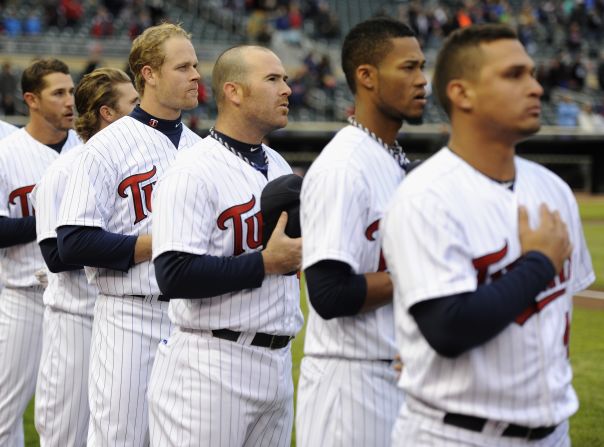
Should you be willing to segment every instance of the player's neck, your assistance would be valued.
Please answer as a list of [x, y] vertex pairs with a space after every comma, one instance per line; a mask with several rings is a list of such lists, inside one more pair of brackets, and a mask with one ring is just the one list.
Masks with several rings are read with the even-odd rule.
[[515, 177], [515, 166], [514, 162], [515, 150], [514, 145], [506, 142], [495, 141], [490, 138], [481, 138], [481, 134], [466, 132], [456, 132], [452, 131], [448, 146], [452, 151], [474, 168], [490, 178], [501, 181], [507, 181]]
[[245, 125], [244, 121], [239, 121], [226, 118], [223, 116], [218, 116], [216, 120], [214, 128], [219, 132], [237, 141], [244, 143], [256, 145], [261, 143], [265, 135], [263, 131]]
[[365, 107], [363, 103], [357, 103], [355, 106], [355, 118], [357, 122], [361, 124], [380, 138], [388, 145], [393, 145], [395, 141], [402, 123], [395, 120], [389, 119], [382, 114], [376, 112], [371, 108]]
[[30, 136], [39, 142], [46, 145], [50, 145], [58, 143], [65, 139], [68, 131], [57, 129], [49, 123], [43, 118], [36, 115], [31, 115], [30, 121], [28, 123], [25, 127], [25, 129]]
[[140, 103], [140, 107], [142, 110], [156, 118], [173, 121], [179, 118], [182, 114], [182, 110], [163, 106], [151, 96], [146, 97], [142, 96]]

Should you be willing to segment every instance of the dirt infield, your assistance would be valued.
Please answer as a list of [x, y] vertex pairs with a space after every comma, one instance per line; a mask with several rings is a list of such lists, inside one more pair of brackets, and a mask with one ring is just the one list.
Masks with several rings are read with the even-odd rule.
[[598, 291], [587, 290], [574, 296], [573, 300], [573, 304], [576, 306], [587, 309], [604, 310], [604, 292]]

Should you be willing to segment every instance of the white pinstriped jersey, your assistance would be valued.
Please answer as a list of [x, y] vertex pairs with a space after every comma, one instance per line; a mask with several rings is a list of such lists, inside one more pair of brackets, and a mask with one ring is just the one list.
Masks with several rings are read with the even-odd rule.
[[[84, 151], [84, 145], [82, 144], [59, 156], [48, 168], [32, 192], [32, 202], [36, 210], [36, 230], [38, 243], [46, 239], [57, 237], [56, 230], [56, 225], [61, 204], [69, 176], [76, 160]], [[48, 273], [48, 285], [44, 293], [44, 304], [72, 314], [84, 315], [92, 317], [97, 293], [96, 285], [89, 284], [83, 270], [74, 270], [56, 273]]]
[[[586, 247], [575, 199], [569, 187], [550, 171], [532, 162], [516, 157], [516, 179], [513, 191], [481, 174], [445, 147], [412, 173], [397, 191], [384, 220], [384, 250], [395, 287], [395, 309], [397, 340], [404, 366], [400, 386], [410, 395], [433, 407], [449, 412], [485, 417], [492, 420], [531, 426], [552, 426], [560, 423], [576, 411], [578, 402], [571, 384], [572, 374], [567, 351], [573, 294], [589, 285], [594, 279], [590, 257]], [[518, 205], [527, 206], [532, 229], [538, 225], [540, 203], [546, 203], [550, 210], [558, 210], [568, 229], [573, 248], [571, 258], [560, 273], [536, 299], [536, 305], [525, 312], [493, 339], [453, 359], [441, 357], [426, 343], [408, 309], [415, 303], [439, 297], [476, 290], [478, 284], [488, 283], [511, 268], [521, 253], [518, 231]]]
[[[301, 195], [301, 224], [303, 240], [303, 269], [324, 260], [336, 260], [350, 265], [355, 274], [384, 270], [378, 236], [380, 219], [395, 189], [404, 177], [404, 172], [388, 152], [365, 132], [353, 126], [348, 126], [339, 131], [314, 162], [304, 178]], [[305, 342], [305, 354], [321, 356], [327, 355], [355, 359], [389, 359], [395, 356], [394, 329], [392, 304], [388, 304], [376, 310], [355, 316], [323, 320], [310, 305]]]
[[17, 130], [19, 128], [7, 122], [0, 120], [0, 139], [2, 139]]
[[[58, 220], [58, 226], [69, 225], [99, 227], [109, 232], [125, 235], [142, 235], [151, 233], [151, 197], [154, 185], [175, 157], [177, 150], [167, 136], [131, 117], [125, 116], [96, 134], [87, 142], [85, 151], [75, 165], [67, 185]], [[117, 296], [160, 294], [155, 277], [153, 264], [147, 261], [132, 266], [126, 273], [110, 269], [86, 267], [88, 276], [94, 278], [100, 293]], [[201, 138], [182, 124], [183, 130], [179, 143], [179, 150], [192, 145]]]
[[[185, 151], [180, 152], [171, 168], [160, 181], [155, 199], [156, 212], [154, 220], [153, 254], [154, 258], [167, 251], [179, 251], [197, 255], [230, 256], [257, 251], [262, 248], [261, 234], [260, 199], [262, 190], [268, 181], [261, 173], [233, 154], [212, 138], [208, 137]], [[197, 300], [171, 299], [169, 309], [170, 320], [176, 325], [187, 328], [205, 330], [226, 328], [237, 331], [260, 332], [284, 335], [295, 335], [302, 326], [302, 316], [299, 306], [299, 282], [296, 276], [267, 275], [260, 288], [242, 290], [214, 297]], [[271, 149], [264, 146], [269, 159], [268, 180], [290, 173], [291, 169], [284, 159]]]
[[[29, 135], [23, 127], [0, 141], [0, 216], [14, 218], [33, 216], [34, 212], [30, 197], [31, 192], [49, 165], [58, 157], [58, 153], [49, 147], [39, 142]], [[26, 287], [38, 285], [34, 273], [45, 265], [36, 241], [25, 244], [21, 244], [3, 249], [0, 259], [2, 282], [6, 287]], [[74, 131], [70, 130], [61, 152], [66, 152], [74, 146], [82, 142]]]

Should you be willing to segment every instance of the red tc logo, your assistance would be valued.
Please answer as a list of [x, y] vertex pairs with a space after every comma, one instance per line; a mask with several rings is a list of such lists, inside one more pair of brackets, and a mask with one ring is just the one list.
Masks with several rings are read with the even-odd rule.
[[151, 170], [147, 172], [130, 176], [123, 180], [118, 186], [118, 194], [123, 198], [128, 197], [127, 190], [129, 188], [132, 197], [135, 213], [135, 224], [145, 219], [152, 210], [151, 198], [154, 182], [141, 186], [142, 183], [154, 177], [157, 169], [154, 165]]
[[[13, 191], [9, 194], [9, 204], [16, 205], [16, 201], [18, 198], [23, 218], [24, 217], [30, 217], [29, 195], [33, 189], [34, 189], [35, 185], [29, 185], [17, 189]], [[33, 215], [35, 212], [32, 207]]]
[[[380, 219], [377, 220], [370, 224], [368, 228], [366, 229], [365, 234], [366, 239], [370, 241], [375, 241], [375, 233], [379, 230]], [[382, 250], [380, 250], [379, 259], [378, 272], [385, 271], [387, 270], [386, 262], [385, 261]]]
[[217, 220], [217, 226], [222, 230], [227, 230], [226, 222], [232, 219], [232, 225], [234, 241], [234, 256], [241, 255], [244, 251], [243, 245], [244, 241], [243, 232], [244, 234], [244, 224], [246, 234], [245, 241], [250, 249], [255, 249], [262, 245], [261, 236], [262, 216], [260, 211], [244, 219], [243, 215], [253, 209], [256, 203], [256, 198], [252, 195], [251, 200], [245, 203], [231, 207], [220, 214]]

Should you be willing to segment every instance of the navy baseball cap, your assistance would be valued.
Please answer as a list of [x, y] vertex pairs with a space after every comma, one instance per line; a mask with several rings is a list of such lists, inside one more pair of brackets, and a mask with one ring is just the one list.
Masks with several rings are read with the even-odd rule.
[[299, 212], [300, 200], [300, 194], [303, 178], [294, 174], [288, 174], [279, 177], [267, 183], [262, 192], [261, 197], [260, 204], [262, 216], [262, 242], [265, 248], [270, 237], [282, 212], [285, 211], [288, 213], [288, 219], [285, 231], [286, 235], [292, 238], [297, 238], [301, 236]]

